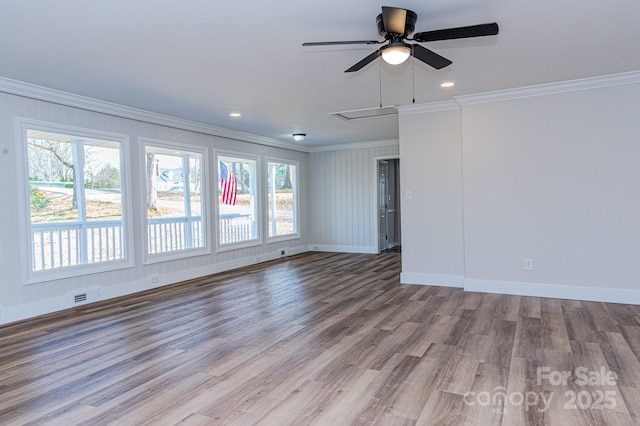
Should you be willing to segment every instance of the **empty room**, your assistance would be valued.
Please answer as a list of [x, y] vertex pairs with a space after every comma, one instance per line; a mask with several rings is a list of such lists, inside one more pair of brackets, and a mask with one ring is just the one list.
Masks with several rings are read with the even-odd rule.
[[0, 4], [0, 180], [3, 206], [0, 210], [0, 425], [631, 425], [640, 424], [640, 284], [637, 267], [640, 250], [640, 3], [628, 0], [580, 3], [443, 0], [375, 4], [362, 0], [320, 2], [94, 2], [25, 0]]

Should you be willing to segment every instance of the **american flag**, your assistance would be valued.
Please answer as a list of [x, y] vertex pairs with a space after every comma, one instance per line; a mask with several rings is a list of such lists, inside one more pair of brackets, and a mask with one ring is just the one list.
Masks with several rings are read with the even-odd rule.
[[220, 166], [220, 184], [222, 192], [222, 203], [229, 205], [236, 205], [236, 200], [237, 182], [234, 175], [227, 167], [223, 162], [219, 162]]

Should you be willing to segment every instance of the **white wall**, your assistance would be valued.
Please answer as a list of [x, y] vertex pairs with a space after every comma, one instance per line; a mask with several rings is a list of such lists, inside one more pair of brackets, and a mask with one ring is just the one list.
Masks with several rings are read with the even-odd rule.
[[378, 146], [351, 147], [347, 149], [337, 149], [329, 151], [311, 152], [310, 172], [313, 177], [310, 183], [310, 231], [311, 247], [316, 250], [369, 253], [376, 253], [378, 249], [377, 232], [377, 209], [376, 198], [377, 172], [375, 158], [395, 158], [398, 154], [398, 144], [391, 143]]
[[[629, 303], [640, 303], [636, 266], [640, 255], [640, 142], [640, 77], [623, 84], [593, 84], [561, 90], [532, 91], [517, 97], [501, 93], [493, 99], [458, 99], [460, 110], [414, 112], [407, 109], [400, 114], [400, 138], [403, 188], [407, 188], [407, 181], [425, 182], [420, 192], [414, 188], [414, 200], [403, 200], [403, 227], [417, 232], [405, 232], [403, 244], [403, 277], [452, 274], [442, 266], [455, 263], [455, 252], [449, 251], [452, 257], [435, 254], [434, 249], [448, 246], [434, 242], [434, 231], [443, 227], [443, 216], [459, 217], [454, 203], [443, 202], [444, 192], [451, 191], [451, 199], [460, 198], [464, 219], [452, 235], [456, 238], [462, 231], [464, 252], [458, 253], [457, 265], [465, 265], [456, 271], [464, 274], [464, 288], [471, 290]], [[534, 270], [524, 271], [524, 258], [533, 259]], [[454, 146], [461, 147], [461, 157], [453, 155]], [[462, 179], [462, 185], [451, 184]]]
[[[14, 94], [0, 92], [0, 181], [3, 189], [2, 198], [3, 207], [0, 211], [0, 298], [0, 324], [73, 306], [71, 294], [80, 289], [97, 289], [101, 300], [220, 271], [278, 257], [281, 248], [288, 248], [291, 253], [307, 251], [309, 247], [309, 184], [309, 153], [241, 141], [190, 130], [176, 128], [170, 118], [166, 119], [172, 124], [166, 125], [118, 116]], [[19, 154], [16, 150], [14, 116], [30, 118], [86, 128], [130, 135], [130, 157], [132, 185], [135, 247], [135, 267], [127, 269], [26, 285], [19, 265], [28, 264], [29, 254], [24, 242], [19, 239], [18, 195], [17, 191]], [[142, 167], [143, 161], [138, 144], [138, 137], [143, 137], [209, 147], [209, 164], [213, 166], [213, 150], [221, 149], [261, 156], [262, 162], [267, 157], [298, 161], [300, 166], [300, 228], [301, 238], [292, 240], [227, 251], [200, 256], [146, 265], [142, 264], [143, 255], [142, 230], [145, 226], [144, 207], [145, 194], [138, 167]], [[149, 276], [158, 274], [161, 282], [152, 284]], [[65, 95], [73, 103], [73, 96]], [[208, 176], [215, 176], [212, 170]]]
[[[467, 279], [519, 283], [513, 286], [527, 286], [521, 283], [539, 283], [602, 288], [637, 289], [637, 264], [640, 253], [640, 145], [637, 140], [640, 133], [640, 85], [636, 84], [472, 105], [463, 108], [466, 271]], [[524, 271], [523, 258], [533, 258], [534, 271]], [[480, 286], [491, 286], [490, 282], [479, 282]]]
[[[460, 120], [460, 111], [457, 105], [443, 104], [435, 111], [425, 112], [419, 108], [405, 108], [400, 116], [400, 154], [401, 210], [403, 234], [402, 239], [402, 283], [462, 286], [464, 277], [462, 186], [462, 154]], [[412, 198], [407, 198], [407, 192], [412, 193]]]

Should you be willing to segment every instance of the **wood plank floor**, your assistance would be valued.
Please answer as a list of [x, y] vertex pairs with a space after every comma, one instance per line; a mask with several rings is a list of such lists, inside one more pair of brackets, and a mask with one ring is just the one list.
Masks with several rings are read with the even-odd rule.
[[640, 306], [475, 293], [449, 288], [399, 284], [400, 256], [396, 254], [366, 255], [325, 253], [309, 253], [118, 299], [0, 327], [0, 424], [183, 425], [349, 425], [353, 424], [410, 425], [640, 425]]

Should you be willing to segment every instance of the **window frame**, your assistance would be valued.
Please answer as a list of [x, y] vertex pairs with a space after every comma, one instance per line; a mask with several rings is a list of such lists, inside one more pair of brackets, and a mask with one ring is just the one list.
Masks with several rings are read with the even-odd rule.
[[205, 243], [201, 247], [179, 250], [157, 253], [148, 253], [149, 232], [146, 202], [146, 197], [141, 197], [140, 207], [143, 214], [142, 220], [143, 222], [143, 240], [142, 244], [143, 262], [145, 265], [211, 254], [211, 236], [209, 231], [210, 227], [208, 218], [210, 217], [208, 176], [209, 162], [209, 149], [206, 147], [146, 137], [139, 137], [140, 155], [141, 168], [140, 175], [143, 194], [146, 195], [147, 187], [147, 183], [145, 163], [146, 159], [146, 147], [148, 146], [171, 150], [192, 152], [201, 154], [202, 158], [201, 171], [202, 169], [200, 196], [201, 198], [201, 212], [202, 234]]
[[265, 201], [265, 233], [268, 243], [274, 243], [289, 240], [300, 239], [300, 202], [299, 179], [300, 170], [299, 161], [273, 157], [265, 157], [265, 180], [266, 180], [265, 184], [268, 185], [268, 177], [270, 172], [269, 163], [287, 164], [288, 165], [295, 166], [296, 170], [294, 174], [292, 185], [294, 191], [293, 198], [294, 202], [293, 209], [293, 213], [295, 229], [294, 233], [283, 235], [270, 236], [269, 231], [270, 227], [269, 212], [270, 207], [268, 198], [269, 196], [269, 190], [266, 191], [264, 197]]
[[[222, 150], [214, 150], [214, 158], [215, 190], [211, 192], [215, 194], [214, 210], [215, 224], [213, 228], [215, 236], [216, 252], [222, 252], [244, 248], [263, 245], [264, 242], [262, 228], [262, 215], [263, 209], [262, 192], [260, 189], [262, 185], [261, 158], [259, 155], [253, 155], [241, 152]], [[220, 209], [218, 193], [220, 179], [218, 167], [221, 158], [233, 158], [241, 160], [249, 160], [255, 163], [254, 179], [251, 183], [251, 192], [255, 191], [254, 199], [255, 205], [255, 217], [254, 222], [257, 229], [255, 233], [257, 238], [240, 242], [236, 242], [223, 244], [220, 241]]]
[[[28, 251], [26, 256], [21, 256], [21, 274], [23, 285], [29, 285], [56, 280], [83, 276], [95, 273], [113, 271], [135, 267], [135, 256], [133, 238], [132, 200], [130, 174], [130, 140], [129, 135], [125, 134], [23, 117], [14, 116], [14, 125], [16, 149], [18, 161], [17, 167], [18, 177], [18, 194], [19, 238]], [[31, 237], [32, 229], [29, 189], [29, 157], [27, 141], [27, 130], [36, 130], [75, 136], [82, 138], [107, 140], [119, 143], [121, 191], [120, 197], [122, 216], [122, 222], [123, 258], [119, 259], [93, 263], [86, 263], [49, 269], [33, 270], [33, 241]]]

